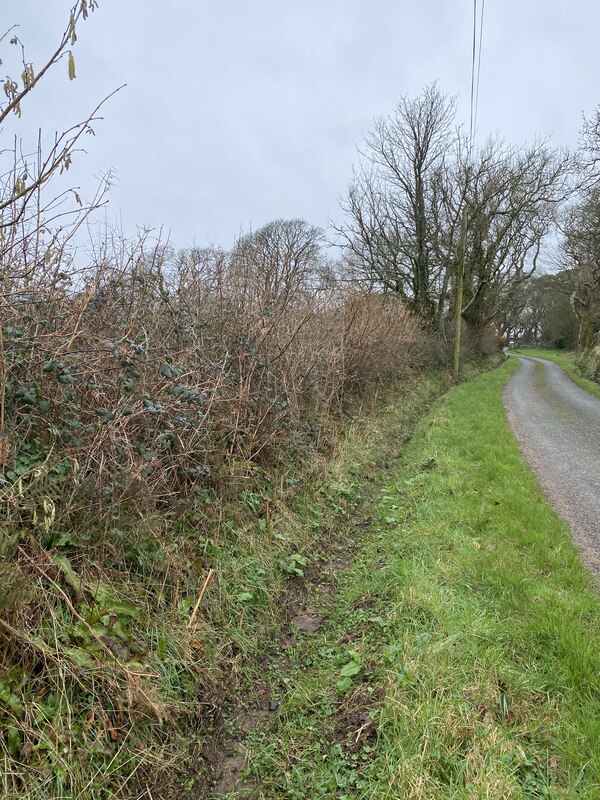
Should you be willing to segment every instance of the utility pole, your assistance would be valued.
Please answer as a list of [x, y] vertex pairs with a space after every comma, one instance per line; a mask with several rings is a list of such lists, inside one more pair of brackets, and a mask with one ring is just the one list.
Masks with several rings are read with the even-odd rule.
[[457, 269], [455, 293], [455, 331], [453, 361], [453, 374], [455, 379], [458, 379], [460, 366], [460, 357], [462, 322], [463, 294], [466, 250], [467, 218], [467, 209], [466, 186], [465, 188], [465, 196], [461, 222], [459, 244], [457, 256]]

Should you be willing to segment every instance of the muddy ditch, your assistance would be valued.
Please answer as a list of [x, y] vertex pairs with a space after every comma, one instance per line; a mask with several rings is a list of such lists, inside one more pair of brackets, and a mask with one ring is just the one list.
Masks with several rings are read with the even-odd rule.
[[[304, 578], [289, 580], [279, 601], [282, 612], [282, 624], [279, 630], [265, 640], [270, 642], [259, 671], [266, 675], [276, 670], [283, 678], [275, 687], [261, 681], [246, 691], [245, 696], [227, 700], [220, 710], [219, 720], [209, 741], [205, 744], [200, 753], [205, 773], [204, 788], [212, 798], [238, 795], [245, 798], [252, 798], [254, 787], [242, 777], [248, 764], [245, 742], [248, 735], [260, 729], [272, 726], [287, 689], [284, 680], [290, 649], [302, 648], [303, 643], [320, 631], [325, 620], [326, 608], [336, 589], [339, 575], [351, 566], [358, 541], [373, 520], [365, 516], [344, 527], [343, 536], [343, 548], [327, 533], [327, 543], [319, 547], [325, 558], [316, 561], [307, 568]], [[360, 728], [359, 740], [369, 735], [372, 721], [359, 709], [340, 721], [340, 733], [349, 727], [354, 735]]]

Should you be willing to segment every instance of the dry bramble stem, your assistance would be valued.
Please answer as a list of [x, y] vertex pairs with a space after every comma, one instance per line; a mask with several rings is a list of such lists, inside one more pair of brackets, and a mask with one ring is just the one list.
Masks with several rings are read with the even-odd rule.
[[188, 628], [192, 626], [194, 622], [201, 603], [205, 593], [213, 576], [214, 570], [210, 568], [202, 587], [196, 603], [188, 623]]

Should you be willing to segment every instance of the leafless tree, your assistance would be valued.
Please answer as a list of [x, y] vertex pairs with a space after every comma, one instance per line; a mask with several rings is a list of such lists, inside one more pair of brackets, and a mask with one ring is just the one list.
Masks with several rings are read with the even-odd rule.
[[464, 258], [464, 295], [463, 318], [477, 334], [491, 324], [514, 293], [514, 286], [535, 272], [544, 243], [552, 228], [557, 205], [567, 195], [570, 158], [542, 141], [523, 148], [507, 147], [497, 140], [490, 140], [475, 152], [460, 131], [452, 129], [456, 105], [433, 84], [415, 99], [403, 97], [392, 116], [377, 122], [369, 138], [344, 204], [348, 220], [338, 228], [352, 275], [378, 289], [401, 296], [421, 318], [443, 331], [452, 312], [459, 265]]
[[[465, 193], [453, 189], [454, 209], [451, 200], [446, 229], [455, 230], [459, 211], [455, 200], [465, 204], [467, 219], [463, 319], [477, 332], [493, 323], [506, 305], [511, 303], [516, 287], [536, 272], [544, 245], [553, 228], [559, 204], [569, 195], [570, 158], [566, 153], [558, 152], [543, 141], [524, 148], [506, 147], [496, 140], [489, 140], [467, 163], [457, 160], [458, 170], [455, 177], [456, 184], [466, 186]], [[452, 251], [452, 240], [448, 236], [450, 242], [449, 255]]]
[[432, 208], [432, 185], [434, 177], [452, 148], [453, 139], [452, 126], [455, 114], [455, 101], [445, 96], [435, 84], [428, 86], [418, 98], [403, 97], [392, 115], [376, 122], [373, 132], [367, 137], [362, 162], [356, 171], [344, 205], [349, 220], [336, 229], [345, 243], [350, 262], [359, 278], [405, 299], [411, 308], [426, 320], [432, 320], [436, 315], [435, 288], [440, 276], [441, 265], [434, 260], [433, 241], [436, 237], [436, 216]]
[[288, 304], [293, 303], [298, 293], [313, 290], [322, 262], [323, 231], [300, 219], [279, 219], [265, 225], [254, 232], [241, 236], [231, 254], [231, 276], [238, 276], [247, 290], [254, 293], [263, 313], [276, 310], [284, 311]]

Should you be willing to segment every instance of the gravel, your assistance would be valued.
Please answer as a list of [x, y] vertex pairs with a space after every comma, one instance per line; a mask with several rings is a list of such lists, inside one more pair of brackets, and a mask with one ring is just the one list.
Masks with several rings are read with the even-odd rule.
[[600, 576], [600, 401], [575, 385], [557, 364], [543, 359], [520, 356], [521, 366], [508, 383], [504, 397], [508, 418], [526, 459], [532, 467], [546, 495], [553, 506], [567, 521], [584, 559], [590, 568]]

